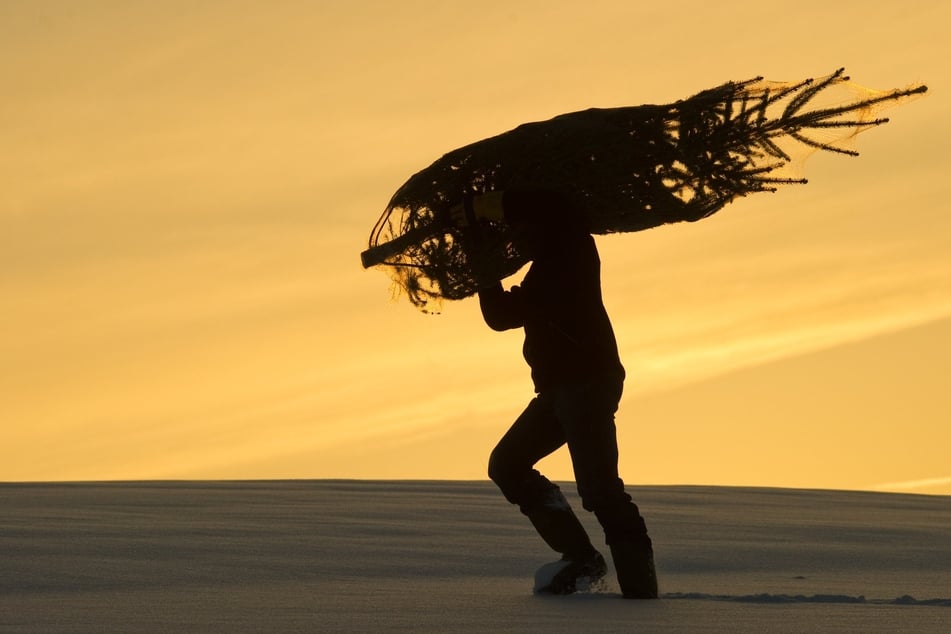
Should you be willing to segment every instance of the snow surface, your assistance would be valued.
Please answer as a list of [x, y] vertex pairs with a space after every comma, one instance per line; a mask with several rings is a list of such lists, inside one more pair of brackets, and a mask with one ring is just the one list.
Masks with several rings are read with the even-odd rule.
[[[532, 595], [534, 570], [554, 558], [521, 515], [485, 482], [257, 481], [253, 482], [156, 482], [0, 485], [0, 632], [243, 632], [366, 632], [400, 630], [436, 632], [668, 632], [701, 631], [726, 632], [951, 632], [951, 497], [881, 493], [713, 487], [645, 487], [632, 489], [654, 537], [662, 598], [658, 602], [621, 600], [611, 571], [606, 590], [563, 597]], [[592, 517], [570, 496], [597, 543], [602, 541]]]

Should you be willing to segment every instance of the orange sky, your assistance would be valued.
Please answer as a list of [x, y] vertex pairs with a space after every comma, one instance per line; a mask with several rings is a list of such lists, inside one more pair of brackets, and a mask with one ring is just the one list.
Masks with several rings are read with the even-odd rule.
[[[947, 213], [949, 53], [946, 31], [951, 11], [939, 3], [913, 2], [881, 8], [858, 2], [765, 3], [754, 13], [742, 2], [658, 4], [607, 2], [341, 2], [4, 2], [0, 7], [0, 136], [0, 260], [0, 480], [320, 477], [483, 478], [487, 452], [532, 395], [517, 332], [496, 334], [482, 324], [474, 301], [447, 304], [441, 316], [420, 315], [404, 300], [390, 301], [386, 276], [358, 265], [370, 228], [399, 184], [450, 149], [528, 122], [587, 107], [669, 102], [731, 79], [795, 80], [845, 67], [858, 83], [880, 89], [927, 82], [929, 96], [888, 112], [893, 121], [860, 137], [861, 157], [813, 156], [807, 164], [808, 186], [745, 198], [700, 223], [600, 239], [605, 294], [629, 377], [618, 418], [623, 475], [630, 483], [690, 483], [862, 488], [951, 493], [946, 447], [951, 446], [951, 219]], [[567, 458], [559, 454], [542, 465], [553, 478], [571, 479]]]

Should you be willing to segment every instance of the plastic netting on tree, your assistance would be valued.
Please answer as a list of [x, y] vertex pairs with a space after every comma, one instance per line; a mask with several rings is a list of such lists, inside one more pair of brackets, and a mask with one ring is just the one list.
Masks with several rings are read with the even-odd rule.
[[594, 234], [638, 231], [674, 222], [695, 221], [711, 215], [735, 198], [793, 183], [806, 183], [800, 171], [803, 158], [818, 150], [854, 155], [851, 142], [859, 132], [886, 122], [879, 111], [926, 90], [925, 85], [880, 92], [854, 85], [841, 70], [823, 78], [785, 84], [757, 79], [724, 84], [677, 103], [587, 110], [561, 115], [547, 121], [524, 124], [508, 132], [454, 150], [410, 178], [393, 196], [371, 233], [369, 247], [362, 255], [364, 267], [382, 265], [418, 308], [435, 311], [443, 299], [460, 299], [474, 294], [480, 286], [511, 275], [527, 262], [513, 242], [512, 229], [503, 222], [482, 222], [476, 227], [459, 228], [452, 223], [450, 210], [468, 195], [525, 187], [560, 190], [579, 203], [585, 226]]

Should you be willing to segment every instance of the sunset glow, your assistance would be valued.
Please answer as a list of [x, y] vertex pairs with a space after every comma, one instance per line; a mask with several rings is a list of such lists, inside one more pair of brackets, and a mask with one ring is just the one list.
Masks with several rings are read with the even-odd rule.
[[[732, 484], [951, 493], [951, 218], [948, 209], [949, 7], [921, 2], [884, 7], [810, 1], [750, 13], [745, 2], [687, 2], [674, 10], [618, 0], [486, 2], [31, 2], [14, 0], [2, 4], [0, 154], [0, 313], [0, 481], [171, 478], [383, 478], [484, 479], [487, 453], [532, 396], [518, 332], [494, 333], [483, 324], [476, 301], [447, 303], [439, 316], [422, 315], [403, 298], [391, 299], [387, 276], [359, 265], [373, 223], [399, 184], [445, 152], [520, 124], [587, 107], [670, 102], [731, 79], [795, 80], [845, 67], [856, 82], [878, 89], [928, 83], [929, 95], [887, 112], [891, 122], [858, 138], [859, 158], [813, 155], [804, 168], [810, 184], [740, 199], [708, 220], [599, 239], [605, 297], [629, 376], [618, 417], [622, 476], [633, 484]], [[551, 478], [573, 479], [566, 454], [545, 463]]]

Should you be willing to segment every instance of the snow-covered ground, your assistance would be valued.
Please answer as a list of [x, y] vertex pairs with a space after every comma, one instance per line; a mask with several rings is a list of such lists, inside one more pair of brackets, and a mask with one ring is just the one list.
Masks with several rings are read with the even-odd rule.
[[[0, 632], [59, 632], [154, 631], [363, 632], [398, 630], [442, 632], [678, 632], [951, 631], [951, 498], [878, 493], [682, 486], [632, 488], [655, 540], [662, 600], [647, 602], [621, 600], [612, 577], [608, 590], [563, 598], [532, 595], [533, 570], [553, 557], [522, 517], [486, 482], [259, 481], [253, 482], [156, 482], [0, 485]], [[563, 485], [599, 544], [602, 540], [591, 515], [580, 510], [571, 485]]]

